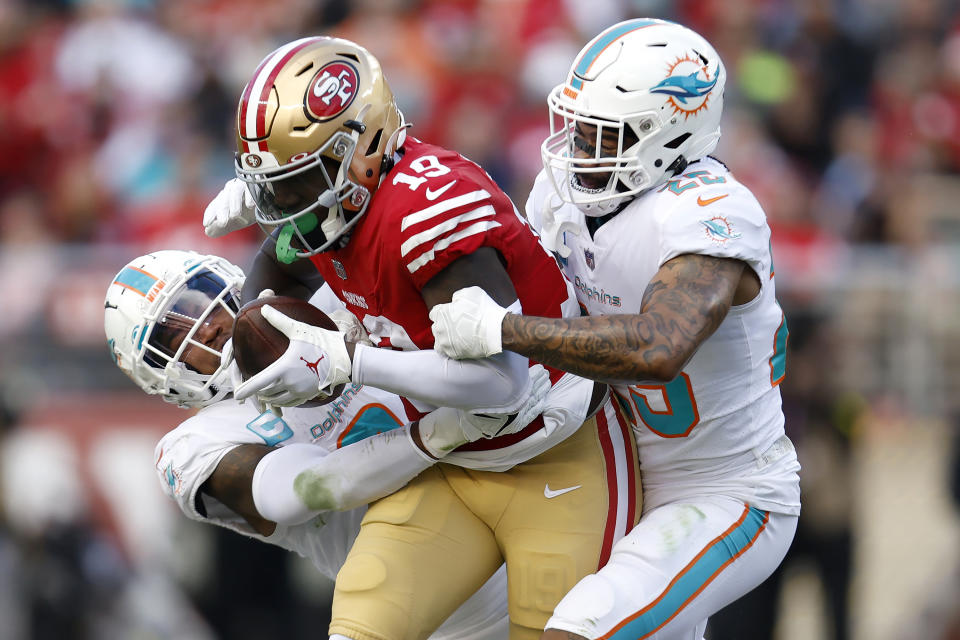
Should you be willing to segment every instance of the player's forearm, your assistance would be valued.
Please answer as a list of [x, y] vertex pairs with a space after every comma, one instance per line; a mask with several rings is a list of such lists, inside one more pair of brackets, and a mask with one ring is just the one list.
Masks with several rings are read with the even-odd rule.
[[275, 531], [276, 523], [265, 518], [256, 510], [252, 494], [252, 481], [254, 470], [260, 460], [274, 449], [265, 445], [243, 444], [232, 449], [222, 459], [215, 470], [201, 487], [201, 492], [216, 499], [244, 518], [256, 532], [264, 536], [269, 536]]
[[394, 492], [435, 462], [416, 448], [406, 427], [377, 435], [328, 453], [315, 445], [295, 444], [280, 448], [262, 459], [253, 477], [253, 498], [258, 512], [278, 523], [290, 525], [301, 524], [323, 511], [352, 509]]
[[542, 363], [592, 379], [610, 383], [667, 382], [675, 378], [700, 346], [721, 324], [729, 311], [744, 265], [741, 261], [697, 255], [681, 255], [665, 263], [647, 288], [642, 303], [641, 313], [556, 319], [506, 315], [501, 326], [503, 349], [517, 352]]
[[271, 289], [278, 295], [307, 299], [323, 285], [323, 279], [308, 260], [298, 260], [288, 265], [281, 264], [276, 258], [275, 249], [276, 243], [274, 237], [267, 237], [254, 257], [251, 267], [247, 271], [247, 277], [242, 290], [242, 299], [245, 301], [254, 300], [263, 289]]
[[657, 333], [653, 320], [642, 315], [619, 315], [571, 318], [546, 318], [509, 314], [504, 317], [502, 328], [502, 343], [504, 351], [513, 351], [541, 363], [591, 379], [609, 383], [635, 383], [641, 381], [668, 381], [676, 377], [686, 360], [685, 354], [667, 344]]
[[451, 360], [431, 350], [402, 352], [358, 345], [353, 356], [353, 381], [419, 400], [437, 407], [451, 407], [474, 411], [508, 413], [516, 411], [525, 396], [528, 379], [528, 360], [515, 353], [506, 353], [482, 360]]

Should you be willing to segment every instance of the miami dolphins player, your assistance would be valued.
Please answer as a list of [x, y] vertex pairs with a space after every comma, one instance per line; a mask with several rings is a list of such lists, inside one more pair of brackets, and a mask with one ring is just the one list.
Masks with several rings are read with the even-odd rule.
[[761, 205], [718, 159], [708, 156], [718, 142], [726, 72], [718, 54], [704, 38], [679, 24], [657, 20], [630, 20], [606, 29], [581, 49], [565, 81], [548, 95], [553, 132], [542, 144], [544, 166], [527, 201], [526, 214], [548, 248], [556, 252], [587, 316], [555, 320], [510, 313], [477, 288], [465, 288], [431, 311], [436, 349], [454, 358], [479, 358], [511, 350], [553, 367], [612, 384], [634, 427], [644, 490], [641, 522], [616, 545], [609, 564], [579, 582], [556, 607], [542, 640], [611, 638], [702, 639], [708, 616], [761, 583], [779, 565], [793, 538], [800, 509], [797, 458], [785, 431], [778, 384], [784, 379], [787, 324], [776, 299], [769, 229]]
[[[441, 409], [418, 422], [413, 428], [433, 430], [435, 425], [444, 425], [420, 439], [435, 446], [430, 456], [416, 449], [400, 397], [371, 387], [348, 385], [340, 396], [317, 408], [288, 408], [282, 417], [231, 399], [232, 378], [221, 357], [228, 346], [244, 276], [241, 270], [222, 258], [185, 251], [159, 251], [131, 260], [110, 283], [105, 302], [105, 329], [111, 353], [117, 365], [144, 391], [198, 412], [163, 437], [156, 447], [155, 466], [164, 491], [187, 517], [227, 528], [298, 553], [311, 560], [322, 573], [333, 580], [359, 531], [367, 502], [399, 488], [448, 448], [469, 441], [467, 436], [448, 427], [462, 423], [450, 419], [451, 409]], [[277, 447], [298, 448], [315, 463], [314, 472], [326, 471], [332, 479], [341, 476], [343, 481], [329, 483], [328, 507], [341, 510], [310, 511], [301, 524], [278, 524], [261, 515], [272, 508], [268, 489], [257, 475], [258, 462]], [[508, 635], [506, 573], [503, 567], [450, 617], [431, 638], [496, 639]], [[533, 386], [528, 411], [538, 412], [539, 400], [549, 385], [544, 371], [540, 383]], [[316, 298], [337, 318], [335, 298], [324, 298], [322, 291]], [[469, 437], [481, 435], [482, 423]], [[479, 420], [464, 414], [464, 420]]]

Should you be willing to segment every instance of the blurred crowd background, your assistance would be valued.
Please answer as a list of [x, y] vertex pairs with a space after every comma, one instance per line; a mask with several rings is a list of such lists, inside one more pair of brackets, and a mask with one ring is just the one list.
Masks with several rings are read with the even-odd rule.
[[111, 364], [102, 334], [102, 300], [109, 280], [129, 259], [149, 251], [173, 247], [218, 253], [245, 267], [261, 233], [255, 228], [210, 241], [201, 230], [202, 210], [232, 173], [234, 108], [243, 86], [261, 58], [284, 42], [314, 33], [343, 36], [364, 45], [379, 58], [415, 136], [456, 149], [485, 167], [521, 207], [540, 164], [538, 147], [548, 128], [545, 94], [563, 78], [579, 48], [603, 28], [628, 17], [662, 17], [688, 24], [713, 42], [728, 68], [722, 140], [716, 154], [755, 192], [771, 220], [779, 294], [791, 332], [783, 393], [788, 432], [801, 453], [804, 510], [795, 544], [781, 570], [754, 594], [714, 618], [711, 639], [960, 639], [960, 471], [957, 453], [960, 387], [960, 18], [956, 0], [113, 0], [0, 0], [0, 470], [0, 638], [324, 638], [330, 585], [307, 564], [276, 549], [185, 520], [163, 499], [152, 470], [157, 436], [187, 415], [141, 394]]

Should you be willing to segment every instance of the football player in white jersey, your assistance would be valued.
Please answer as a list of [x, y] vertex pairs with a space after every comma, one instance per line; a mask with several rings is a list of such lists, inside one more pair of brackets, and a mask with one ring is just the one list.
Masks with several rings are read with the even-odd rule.
[[644, 487], [644, 508], [640, 524], [616, 545], [609, 564], [574, 587], [556, 608], [543, 639], [608, 638], [700, 640], [709, 615], [761, 583], [781, 561], [793, 537], [800, 508], [797, 458], [784, 432], [779, 385], [784, 376], [787, 325], [776, 299], [769, 229], [761, 205], [721, 162], [709, 156], [719, 138], [725, 71], [718, 54], [702, 36], [676, 23], [641, 19], [615, 24], [583, 47], [565, 81], [548, 96], [553, 131], [541, 147], [544, 165], [527, 203], [527, 217], [561, 261], [588, 316], [559, 320], [511, 314], [476, 288], [463, 289], [431, 312], [437, 349], [454, 358], [476, 358], [510, 350], [582, 376], [611, 383], [634, 427]]
[[[395, 490], [435, 460], [418, 451], [409, 435], [405, 407], [398, 396], [374, 388], [353, 384], [321, 407], [288, 409], [282, 417], [231, 399], [232, 381], [220, 358], [231, 335], [244, 274], [225, 259], [186, 251], [159, 251], [131, 260], [110, 283], [105, 302], [105, 328], [110, 352], [117, 365], [143, 390], [184, 407], [200, 410], [159, 440], [154, 463], [164, 491], [190, 519], [219, 525], [295, 552], [311, 560], [324, 575], [334, 579], [358, 533], [367, 502]], [[306, 521], [294, 525], [277, 524], [261, 515], [270, 498], [259, 495], [255, 473], [258, 461], [277, 447], [290, 447], [323, 456], [331, 479], [341, 475], [341, 482], [329, 482], [328, 511], [312, 511]], [[489, 581], [456, 611], [431, 638], [498, 639], [506, 638], [508, 627], [505, 566], [500, 568]], [[547, 387], [546, 375], [534, 386], [529, 411], [535, 411]], [[320, 295], [328, 312], [337, 317], [335, 297]], [[451, 446], [469, 438], [445, 432]], [[457, 424], [446, 416], [444, 425]]]

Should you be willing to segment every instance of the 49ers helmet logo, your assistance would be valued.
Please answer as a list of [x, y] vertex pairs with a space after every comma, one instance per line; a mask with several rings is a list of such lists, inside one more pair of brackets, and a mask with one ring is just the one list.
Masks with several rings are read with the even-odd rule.
[[331, 119], [339, 115], [349, 107], [356, 95], [359, 82], [358, 73], [355, 67], [348, 63], [340, 61], [336, 61], [324, 65], [316, 74], [308, 86], [305, 102], [308, 114], [313, 119], [317, 121], [323, 121]]

